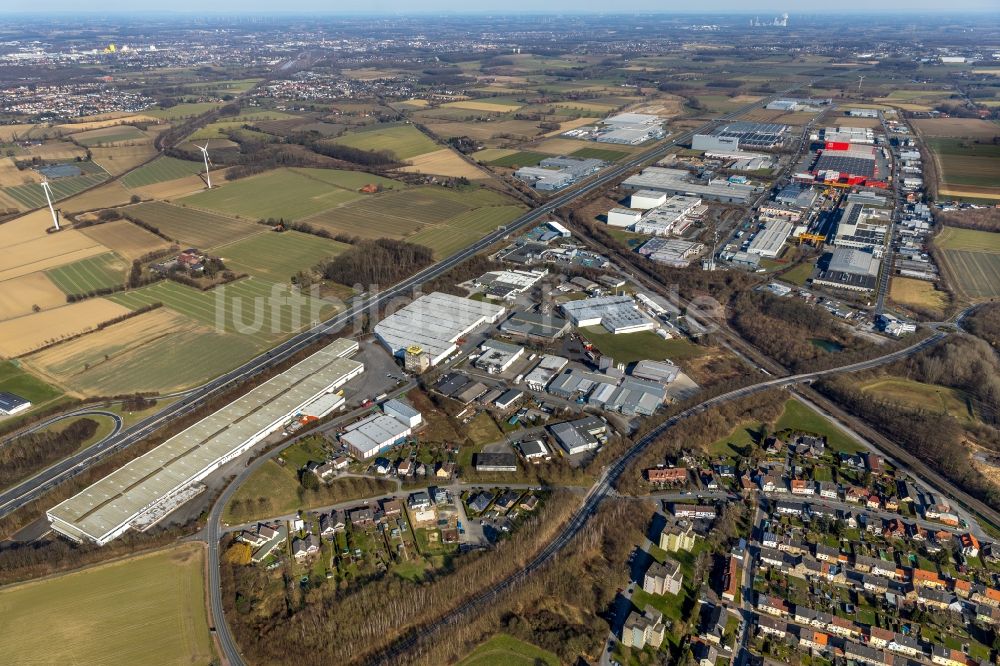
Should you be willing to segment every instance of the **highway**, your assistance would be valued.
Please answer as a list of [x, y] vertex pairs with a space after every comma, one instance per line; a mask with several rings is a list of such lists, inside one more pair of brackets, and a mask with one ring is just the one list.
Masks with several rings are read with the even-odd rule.
[[511, 223], [500, 228], [462, 250], [406, 279], [392, 287], [355, 301], [348, 309], [276, 346], [271, 350], [252, 359], [241, 366], [187, 393], [182, 399], [121, 432], [59, 462], [34, 476], [0, 493], [0, 517], [5, 515], [39, 498], [50, 489], [80, 473], [101, 460], [136, 443], [172, 421], [193, 412], [206, 400], [222, 392], [235, 383], [249, 379], [331, 334], [343, 330], [352, 320], [366, 312], [377, 313], [378, 308], [392, 299], [406, 295], [427, 281], [435, 278], [518, 230], [537, 222], [557, 209], [591, 192], [605, 187], [610, 183], [647, 163], [657, 160], [678, 144], [688, 141], [695, 133], [704, 132], [718, 123], [738, 117], [748, 111], [801, 87], [795, 86], [764, 99], [753, 102], [696, 128], [677, 135], [670, 140], [638, 155], [624, 163], [609, 168], [569, 190], [543, 203]]

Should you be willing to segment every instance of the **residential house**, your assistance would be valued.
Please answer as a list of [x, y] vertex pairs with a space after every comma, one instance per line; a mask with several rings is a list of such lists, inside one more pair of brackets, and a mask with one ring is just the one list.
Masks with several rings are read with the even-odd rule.
[[418, 491], [411, 494], [408, 499], [408, 506], [410, 510], [417, 511], [428, 509], [432, 504], [432, 503], [429, 493], [425, 491]]
[[381, 504], [383, 513], [387, 518], [402, 515], [402, 502], [398, 499], [393, 498], [388, 500], [383, 500]]
[[790, 613], [788, 603], [780, 597], [771, 595], [758, 594], [756, 605], [757, 610], [763, 613], [777, 617], [788, 617]]
[[780, 476], [773, 474], [768, 474], [761, 477], [761, 488], [765, 493], [774, 492], [785, 492], [785, 485], [784, 480]]
[[693, 655], [698, 666], [716, 666], [719, 656], [718, 651], [714, 645], [703, 643], [696, 643], [693, 648]]
[[723, 591], [721, 596], [725, 599], [731, 602], [735, 601], [739, 586], [739, 569], [738, 560], [734, 557], [730, 556], [723, 576]]
[[296, 560], [301, 560], [320, 551], [319, 539], [315, 534], [310, 534], [303, 538], [297, 538], [293, 540], [292, 552]]
[[871, 666], [886, 666], [893, 663], [892, 659], [883, 652], [870, 646], [857, 643], [853, 641], [846, 641], [844, 647], [844, 655], [848, 661], [853, 661], [856, 663], [867, 664]]
[[804, 503], [798, 502], [786, 501], [777, 501], [776, 508], [778, 514], [785, 515], [803, 516], [805, 509]]
[[862, 585], [864, 590], [879, 594], [883, 594], [887, 592], [889, 588], [889, 580], [881, 576], [877, 576], [869, 574], [864, 574], [862, 577]]
[[925, 570], [920, 568], [914, 568], [911, 572], [911, 581], [914, 587], [931, 587], [937, 589], [945, 589], [946, 585], [945, 580], [941, 579], [937, 572]]
[[961, 651], [948, 648], [938, 644], [933, 644], [931, 652], [931, 661], [935, 664], [942, 666], [967, 666], [968, 660], [965, 654]]
[[861, 634], [860, 628], [852, 621], [839, 616], [833, 616], [832, 620], [826, 629], [832, 634], [847, 638], [859, 638]]
[[664, 638], [665, 630], [662, 614], [651, 606], [647, 606], [642, 614], [632, 611], [626, 620], [622, 632], [622, 644], [627, 647], [631, 647], [641, 650], [647, 645], [659, 648]]
[[959, 539], [963, 555], [967, 557], [976, 558], [979, 556], [980, 548], [980, 544], [977, 538], [972, 533], [966, 533], [959, 536]]
[[445, 462], [439, 464], [435, 472], [436, 479], [449, 479], [453, 478], [456, 466], [455, 462]]
[[669, 593], [675, 595], [680, 592], [683, 582], [683, 576], [679, 563], [667, 557], [663, 564], [655, 562], [651, 565], [645, 574], [642, 587], [647, 593], [661, 595]]
[[675, 552], [680, 550], [689, 551], [695, 546], [696, 537], [692, 523], [685, 520], [679, 520], [671, 523], [664, 528], [659, 537], [658, 544], [661, 549], [670, 552]]
[[710, 505], [693, 505], [676, 503], [672, 505], [672, 512], [675, 518], [689, 518], [699, 520], [713, 520], [718, 516], [715, 507]]
[[811, 496], [816, 492], [813, 484], [805, 480], [797, 479], [793, 479], [790, 484], [791, 493], [795, 495]]
[[783, 639], [786, 635], [788, 630], [788, 626], [786, 622], [777, 618], [763, 615], [757, 617], [757, 623], [760, 633], [777, 637]]
[[687, 484], [689, 477], [687, 468], [652, 468], [645, 471], [646, 477], [650, 483], [668, 485], [680, 485]]
[[712, 605], [707, 614], [700, 636], [704, 640], [720, 645], [725, 632], [728, 616], [727, 610], [724, 606], [718, 605]]
[[337, 473], [338, 469], [334, 461], [328, 461], [318, 466], [313, 470], [317, 477], [324, 481], [331, 479]]
[[1000, 608], [1000, 590], [989, 587], [980, 590], [974, 590], [970, 596], [970, 600], [978, 604], [984, 604], [991, 607]]
[[827, 481], [822, 481], [817, 484], [817, 488], [820, 496], [827, 499], [831, 499], [835, 500], [839, 499], [839, 486], [835, 483]]
[[397, 464], [397, 475], [404, 478], [412, 476], [414, 474], [416, 465], [414, 461], [407, 459]]
[[854, 503], [861, 503], [866, 502], [868, 495], [866, 489], [858, 486], [850, 486], [845, 493], [845, 500]]
[[352, 525], [359, 526], [365, 526], [374, 524], [374, 516], [373, 511], [369, 508], [359, 508], [350, 511], [349, 516]]
[[829, 648], [829, 636], [824, 632], [809, 630], [804, 630], [800, 633], [799, 642], [800, 647], [811, 650], [823, 653], [827, 652]]
[[956, 599], [951, 593], [936, 588], [918, 587], [916, 590], [916, 600], [919, 605], [926, 607], [944, 610], [949, 608]]
[[817, 560], [825, 562], [838, 562], [840, 558], [840, 550], [837, 548], [831, 547], [821, 543], [817, 543], [815, 546], [815, 556]]

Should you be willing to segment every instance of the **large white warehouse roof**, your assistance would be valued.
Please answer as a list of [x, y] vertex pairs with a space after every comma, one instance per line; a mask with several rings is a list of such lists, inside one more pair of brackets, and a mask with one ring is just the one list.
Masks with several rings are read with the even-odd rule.
[[374, 331], [379, 340], [395, 355], [401, 355], [409, 346], [420, 346], [429, 356], [434, 365], [456, 350], [456, 340], [483, 324], [496, 322], [505, 313], [505, 308], [495, 304], [477, 301], [439, 292], [422, 296], [400, 310], [384, 319], [376, 325]]
[[47, 514], [55, 530], [79, 541], [85, 539], [104, 544], [120, 535], [146, 512], [178, 492], [198, 482], [226, 461], [237, 456], [282, 424], [286, 419], [327, 391], [333, 390], [363, 371], [363, 364], [344, 358], [358, 349], [357, 341], [342, 339], [334, 342], [203, 419], [48, 511]]

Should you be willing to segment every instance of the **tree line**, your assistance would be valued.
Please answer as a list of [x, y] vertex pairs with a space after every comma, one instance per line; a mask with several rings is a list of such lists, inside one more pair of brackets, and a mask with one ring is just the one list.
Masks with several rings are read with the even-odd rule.
[[76, 451], [80, 445], [95, 434], [99, 424], [91, 418], [82, 418], [74, 421], [60, 431], [45, 431], [25, 434], [0, 448], [0, 487], [5, 487], [36, 472]]
[[364, 240], [320, 266], [323, 276], [329, 280], [348, 285], [356, 283], [390, 285], [410, 276], [433, 263], [433, 251], [424, 246], [393, 239]]

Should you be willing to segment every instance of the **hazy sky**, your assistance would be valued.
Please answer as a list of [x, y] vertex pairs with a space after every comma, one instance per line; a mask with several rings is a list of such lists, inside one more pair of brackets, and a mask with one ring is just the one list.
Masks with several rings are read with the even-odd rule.
[[[402, 14], [433, 12], [576, 12], [737, 12], [741, 13], [786, 12], [794, 15], [797, 8], [811, 14], [827, 12], [935, 12], [988, 11], [1000, 14], [1000, 3], [996, 0], [881, 0], [838, 0], [832, 4], [814, 3], [806, 8], [801, 1], [783, 0], [761, 0], [746, 2], [735, 0], [702, 0], [695, 2], [672, 0], [632, 0], [623, 4], [610, 3], [606, 0], [478, 0], [472, 2], [455, 0], [368, 0], [356, 3], [325, 0], [296, 0], [286, 3], [276, 3], [271, 0], [215, 0], [207, 3], [202, 0], [102, 0], [94, 6], [97, 13], [149, 11], [212, 13], [295, 12]], [[78, 0], [49, 0], [41, 4], [36, 0], [3, 0], [0, 4], [0, 12], [65, 12], [80, 13], [86, 11]]]

